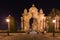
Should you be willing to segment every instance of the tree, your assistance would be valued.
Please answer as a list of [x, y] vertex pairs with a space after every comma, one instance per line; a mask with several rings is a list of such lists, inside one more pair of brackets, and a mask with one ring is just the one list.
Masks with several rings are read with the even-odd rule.
[[56, 15], [56, 9], [54, 7], [48, 16], [51, 16], [52, 17]]
[[53, 32], [53, 29], [52, 20], [50, 16], [48, 18], [48, 32]]
[[[50, 20], [55, 19], [53, 18], [57, 15], [60, 16], [60, 10], [53, 8], [49, 15], [47, 15], [51, 17], [51, 19], [49, 19], [49, 27], [50, 25], [49, 30], [52, 29], [50, 30], [54, 29], [50, 27], [52, 26], [53, 27], [51, 24], [53, 23], [50, 23]], [[59, 28], [60, 30], [60, 27]]]
[[16, 32], [15, 20], [14, 19], [10, 14], [7, 18], [11, 19], [10, 20], [10, 32]]
[[51, 16], [56, 15], [60, 16], [60, 10], [53, 8], [49, 15], [47, 16]]
[[60, 10], [56, 9], [56, 15], [60, 16]]

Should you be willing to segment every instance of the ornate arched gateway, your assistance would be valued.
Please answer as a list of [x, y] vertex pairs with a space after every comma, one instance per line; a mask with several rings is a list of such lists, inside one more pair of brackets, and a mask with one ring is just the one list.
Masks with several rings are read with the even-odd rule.
[[[21, 26], [22, 30], [27, 31], [31, 29], [32, 30], [39, 31], [43, 31], [43, 30], [46, 26], [46, 17], [45, 17], [42, 9], [40, 9], [39, 13], [38, 10], [33, 4], [32, 6], [29, 10], [29, 13], [26, 8], [25, 10], [24, 8], [24, 11], [21, 18]], [[33, 21], [30, 26], [30, 20], [33, 19], [32, 21]], [[31, 28], [29, 27], [32, 26]]]

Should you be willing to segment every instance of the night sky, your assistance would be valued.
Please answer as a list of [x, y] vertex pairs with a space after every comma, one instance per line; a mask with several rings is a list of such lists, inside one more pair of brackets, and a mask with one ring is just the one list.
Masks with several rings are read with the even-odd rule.
[[35, 4], [35, 5], [38, 9], [42, 8], [43, 9], [45, 14], [48, 15], [53, 7], [54, 8], [55, 8], [60, 10], [60, 4], [59, 6], [60, 1], [56, 0], [1, 0], [3, 1], [0, 0], [0, 24], [4, 24], [1, 22], [4, 22], [5, 18], [10, 14], [11, 15], [15, 18], [17, 22], [20, 22], [20, 18], [22, 13], [24, 12], [22, 11], [26, 8], [28, 9], [33, 5], [31, 4]]

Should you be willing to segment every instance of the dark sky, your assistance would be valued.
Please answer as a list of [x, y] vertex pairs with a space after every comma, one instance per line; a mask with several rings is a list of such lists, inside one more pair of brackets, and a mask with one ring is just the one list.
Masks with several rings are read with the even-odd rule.
[[42, 8], [43, 9], [45, 14], [47, 15], [52, 8], [55, 8], [60, 9], [59, 1], [60, 3], [60, 1], [56, 0], [4, 0], [6, 1], [3, 0], [1, 1], [0, 2], [0, 18], [3, 18], [9, 15], [10, 14], [15, 17], [18, 18], [19, 18], [22, 13], [24, 9], [25, 8], [29, 9], [33, 3], [34, 5], [35, 3], [35, 5], [38, 9]]
[[60, 4], [59, 6], [60, 2], [60, 1], [56, 0], [1, 0], [3, 1], [0, 0], [0, 24], [2, 20], [3, 22], [5, 18], [10, 14], [16, 19], [19, 20], [22, 13], [25, 8], [29, 9], [32, 5], [32, 4], [36, 4], [35, 5], [38, 9], [42, 8], [43, 9], [45, 14], [48, 15], [52, 8], [60, 9]]

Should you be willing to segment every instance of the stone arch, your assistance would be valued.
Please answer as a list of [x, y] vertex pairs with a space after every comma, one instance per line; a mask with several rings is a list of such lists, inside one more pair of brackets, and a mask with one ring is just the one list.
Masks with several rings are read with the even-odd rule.
[[[39, 13], [37, 8], [33, 4], [32, 7], [30, 8], [28, 13], [26, 9], [24, 10], [24, 13], [25, 11], [27, 12], [25, 14], [23, 14], [23, 18], [25, 21], [22, 21], [25, 22], [26, 25], [24, 27], [25, 30], [24, 31], [27, 31], [30, 30], [30, 26], [32, 30], [37, 30], [38, 31], [39, 30], [40, 31], [41, 27], [43, 27], [43, 24], [45, 24], [42, 22], [43, 23], [42, 26], [40, 25], [40, 20], [43, 21], [42, 16], [44, 18], [43, 10], [41, 8]], [[26, 15], [26, 14], [28, 14]], [[42, 19], [42, 20], [41, 19]], [[41, 26], [41, 27], [40, 27]]]
[[[33, 27], [30, 29], [35, 30], [38, 28], [36, 28], [37, 26], [36, 27], [37, 23], [38, 13], [38, 9], [36, 8], [34, 4], [33, 4], [31, 8], [29, 10], [29, 14], [31, 14], [30, 19], [31, 20], [29, 20], [31, 24], [29, 25]], [[36, 29], [34, 29], [34, 28], [35, 28]]]

